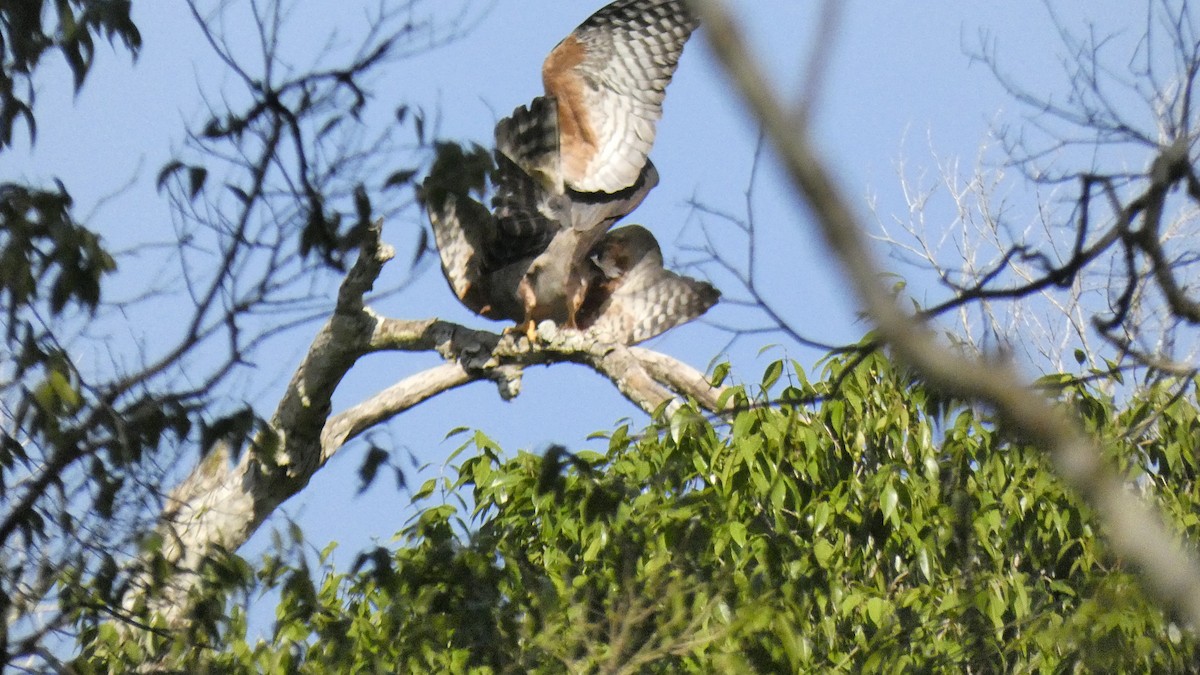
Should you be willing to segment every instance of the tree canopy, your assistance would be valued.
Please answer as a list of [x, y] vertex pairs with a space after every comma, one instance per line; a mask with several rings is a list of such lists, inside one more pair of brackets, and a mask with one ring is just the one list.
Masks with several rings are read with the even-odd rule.
[[[268, 637], [256, 639], [240, 603], [195, 615], [189, 631], [162, 638], [187, 672], [732, 672], [877, 672], [1182, 671], [1195, 660], [1197, 639], [1145, 596], [1132, 570], [1103, 544], [1102, 523], [1057, 477], [1044, 452], [1004, 436], [990, 415], [935, 393], [877, 352], [860, 363], [831, 358], [813, 382], [791, 364], [772, 363], [761, 386], [732, 389], [728, 395], [745, 404], [790, 399], [792, 406], [746, 406], [727, 427], [718, 428], [687, 407], [643, 430], [623, 426], [596, 439], [597, 451], [508, 454], [480, 433], [463, 431], [450, 476], [429, 481], [418, 493], [426, 504], [401, 531], [399, 547], [365, 551], [351, 570], [229, 559], [209, 570], [210, 590], [231, 588], [245, 598], [271, 588], [282, 593]], [[1179, 537], [1199, 535], [1197, 465], [1192, 441], [1198, 421], [1196, 396], [1176, 397], [1167, 384], [1150, 387], [1124, 406], [1079, 378], [1047, 377], [1039, 384], [1079, 414], [1129, 481], [1166, 514]], [[103, 622], [84, 625], [86, 672], [131, 668], [146, 657]]]

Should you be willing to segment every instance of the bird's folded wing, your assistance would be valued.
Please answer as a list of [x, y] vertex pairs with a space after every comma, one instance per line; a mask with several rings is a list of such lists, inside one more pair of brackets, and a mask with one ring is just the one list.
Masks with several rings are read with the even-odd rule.
[[456, 296], [472, 311], [479, 313], [484, 308], [479, 295], [485, 253], [495, 225], [486, 207], [467, 196], [446, 192], [425, 198], [425, 207], [429, 218], [440, 257], [444, 275]]

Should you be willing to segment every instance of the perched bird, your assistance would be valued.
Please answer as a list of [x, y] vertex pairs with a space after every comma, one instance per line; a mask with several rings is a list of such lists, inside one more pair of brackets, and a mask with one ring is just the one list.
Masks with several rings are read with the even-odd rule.
[[602, 341], [633, 344], [646, 340], [703, 314], [718, 301], [720, 294], [711, 284], [674, 273], [664, 268], [661, 250], [655, 237], [641, 225], [629, 225], [610, 231], [590, 254], [595, 272], [589, 291], [580, 310], [579, 321], [590, 333]]
[[[596, 335], [626, 344], [641, 341], [704, 313], [719, 297], [712, 287], [664, 270], [658, 244], [645, 228], [609, 230], [619, 220], [636, 208], [658, 181], [658, 173], [648, 158], [666, 89], [686, 41], [698, 25], [682, 0], [617, 0], [594, 14], [553, 50], [542, 68], [546, 94], [497, 123], [491, 213], [435, 165], [422, 192], [448, 283], [465, 306], [486, 317], [520, 322], [516, 330], [535, 338], [537, 323], [549, 319], [567, 328], [604, 327]], [[633, 317], [634, 311], [667, 312], [670, 317]], [[669, 299], [674, 292], [687, 297]]]

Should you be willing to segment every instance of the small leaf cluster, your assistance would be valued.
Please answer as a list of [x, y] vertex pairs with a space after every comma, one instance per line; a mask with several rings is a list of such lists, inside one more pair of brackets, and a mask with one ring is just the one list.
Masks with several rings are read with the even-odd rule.
[[71, 303], [90, 310], [100, 303], [101, 278], [115, 269], [115, 260], [103, 248], [97, 235], [74, 221], [70, 214], [71, 198], [60, 183], [54, 191], [41, 190], [13, 184], [0, 184], [0, 300], [7, 315], [7, 338], [10, 342], [17, 337], [18, 313], [42, 300], [48, 301], [51, 312], [57, 316]]
[[18, 2], [0, 2], [0, 149], [12, 144], [15, 122], [20, 119], [25, 123], [32, 139], [37, 133], [33, 111], [34, 90], [30, 77], [47, 51], [57, 50], [64, 57], [72, 73], [76, 91], [82, 86], [94, 62], [96, 37], [103, 35], [110, 43], [119, 39], [135, 56], [141, 45], [141, 35], [131, 19], [131, 0], [22, 0]]

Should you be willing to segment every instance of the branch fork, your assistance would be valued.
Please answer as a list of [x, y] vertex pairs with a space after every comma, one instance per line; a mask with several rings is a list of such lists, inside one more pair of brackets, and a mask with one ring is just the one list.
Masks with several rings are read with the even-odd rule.
[[[359, 257], [340, 286], [334, 313], [317, 334], [265, 428], [251, 443], [252, 448], [272, 448], [269, 459], [260, 451], [234, 452], [238, 449], [219, 444], [170, 495], [156, 531], [164, 543], [158, 555], [171, 565], [171, 575], [151, 600], [145, 590], [151, 586], [149, 573], [142, 574], [141, 592], [131, 594], [127, 609], [149, 599], [151, 609], [160, 612], [169, 627], [186, 620], [187, 594], [206, 555], [216, 550], [236, 551], [283, 502], [301, 490], [337, 451], [363, 432], [440, 393], [481, 379], [495, 382], [502, 398], [509, 400], [519, 395], [525, 367], [570, 362], [587, 365], [610, 379], [628, 399], [648, 413], [680, 406], [686, 397], [717, 413], [723, 388], [712, 387], [701, 372], [666, 355], [646, 349], [596, 341], [590, 334], [559, 329], [549, 322], [539, 325], [536, 343], [523, 336], [482, 331], [437, 319], [409, 320], [381, 317], [365, 300], [386, 263], [395, 255], [392, 247], [382, 242], [380, 221], [366, 230]], [[409, 376], [344, 411], [333, 415], [331, 399], [341, 381], [362, 356], [383, 351], [435, 351], [447, 362]], [[148, 570], [156, 567], [150, 559], [137, 561]]]

